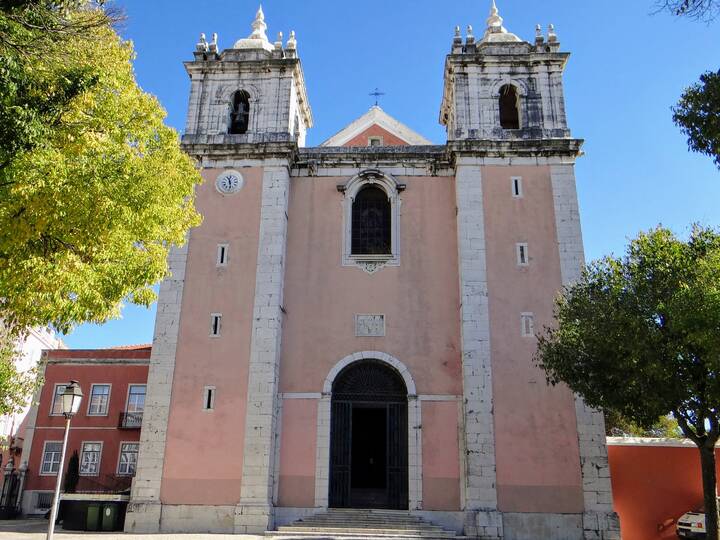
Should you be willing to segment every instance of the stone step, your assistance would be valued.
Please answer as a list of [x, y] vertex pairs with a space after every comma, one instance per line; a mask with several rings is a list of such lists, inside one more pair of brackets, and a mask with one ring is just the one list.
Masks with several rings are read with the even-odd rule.
[[278, 532], [284, 532], [323, 533], [332, 534], [337, 533], [341, 534], [350, 533], [356, 533], [371, 534], [375, 533], [382, 534], [399, 534], [424, 537], [431, 536], [454, 537], [454, 533], [447, 532], [440, 528], [432, 527], [417, 529], [379, 528], [367, 526], [358, 526], [358, 523], [351, 526], [345, 527], [309, 527], [295, 525], [278, 527]]
[[369, 538], [386, 538], [390, 540], [443, 540], [464, 538], [452, 535], [448, 536], [431, 536], [403, 535], [398, 532], [390, 533], [373, 532], [371, 537], [364, 531], [355, 532], [333, 533], [321, 532], [315, 533], [303, 532], [299, 531], [293, 532], [286, 532], [269, 532], [265, 533], [266, 538], [273, 540], [290, 540], [298, 538], [302, 538], [305, 540], [333, 540]]
[[331, 509], [325, 512], [307, 516], [291, 524], [279, 527], [277, 531], [266, 531], [266, 536], [276, 540], [289, 540], [300, 539], [317, 540], [346, 539], [350, 540], [370, 538], [377, 538], [395, 540], [450, 540], [460, 538], [453, 531], [449, 531], [426, 521], [419, 516], [414, 516], [407, 511], [393, 510], [358, 509]]
[[304, 518], [297, 523], [310, 524], [308, 523], [329, 524], [368, 523], [373, 523], [394, 525], [403, 526], [408, 525], [410, 526], [426, 524], [426, 522], [419, 520], [391, 520], [380, 518], [367, 518], [363, 519], [339, 517], [333, 517], [329, 518]]

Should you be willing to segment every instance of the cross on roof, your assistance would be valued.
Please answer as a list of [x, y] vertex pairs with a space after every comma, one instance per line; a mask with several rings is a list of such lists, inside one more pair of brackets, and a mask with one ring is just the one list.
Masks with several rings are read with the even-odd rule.
[[376, 87], [374, 91], [369, 94], [370, 96], [374, 96], [375, 98], [375, 106], [378, 106], [378, 100], [380, 96], [384, 96], [385, 94], [384, 92], [380, 92], [378, 88]]

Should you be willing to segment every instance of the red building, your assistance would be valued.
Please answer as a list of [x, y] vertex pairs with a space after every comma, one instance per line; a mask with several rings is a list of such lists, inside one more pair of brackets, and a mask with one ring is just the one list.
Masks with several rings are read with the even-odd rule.
[[140, 432], [145, 404], [145, 392], [151, 346], [144, 345], [98, 350], [53, 350], [44, 352], [44, 384], [27, 418], [22, 463], [27, 463], [22, 502], [22, 509], [25, 514], [45, 513], [50, 505], [58, 471], [65, 423], [57, 396], [62, 393], [68, 380], [77, 380], [84, 394], [80, 410], [72, 420], [65, 463], [62, 470], [67, 472], [67, 463], [75, 451], [79, 455], [80, 475], [76, 491], [81, 494], [101, 494], [124, 497], [135, 473]]

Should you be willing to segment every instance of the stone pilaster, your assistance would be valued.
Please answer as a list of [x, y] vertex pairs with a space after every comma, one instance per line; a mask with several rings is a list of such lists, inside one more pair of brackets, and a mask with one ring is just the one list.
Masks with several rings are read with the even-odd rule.
[[162, 283], [160, 288], [150, 364], [147, 383], [147, 395], [140, 438], [140, 444], [136, 473], [132, 485], [131, 498], [125, 523], [125, 530], [129, 532], [142, 533], [159, 532], [161, 513], [160, 494], [173, 378], [180, 321], [180, 315], [184, 284], [188, 245], [187, 241], [182, 247], [172, 247], [168, 259], [170, 274]]
[[273, 493], [277, 436], [278, 410], [278, 382], [282, 332], [284, 275], [287, 238], [287, 216], [290, 185], [289, 165], [286, 160], [279, 159], [266, 161], [263, 177], [261, 217], [257, 263], [247, 398], [247, 413], [245, 431], [241, 493], [241, 499], [235, 513], [235, 533], [260, 533], [273, 528]]
[[[580, 397], [576, 397], [575, 403], [585, 510], [583, 517], [583, 537], [588, 540], [616, 540], [620, 538], [619, 521], [613, 509], [612, 491], [606, 445], [604, 418], [600, 411], [588, 407]], [[580, 278], [584, 259], [584, 254], [573, 164], [551, 165], [551, 179], [553, 192], [556, 226], [563, 284], [572, 283]]]
[[502, 519], [497, 507], [496, 472], [492, 398], [492, 380], [486, 262], [482, 181], [479, 159], [458, 156], [456, 163], [456, 182], [458, 257], [460, 278], [462, 366], [463, 374], [464, 442], [466, 459], [465, 466], [465, 509], [468, 515], [466, 534], [479, 536], [484, 539], [502, 538]]

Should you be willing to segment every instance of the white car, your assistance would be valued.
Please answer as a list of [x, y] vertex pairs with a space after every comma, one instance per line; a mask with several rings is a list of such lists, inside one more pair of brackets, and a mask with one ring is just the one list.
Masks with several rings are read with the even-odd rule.
[[676, 533], [679, 538], [700, 539], [706, 538], [705, 521], [705, 511], [703, 506], [696, 511], [687, 512], [678, 519], [676, 529]]

